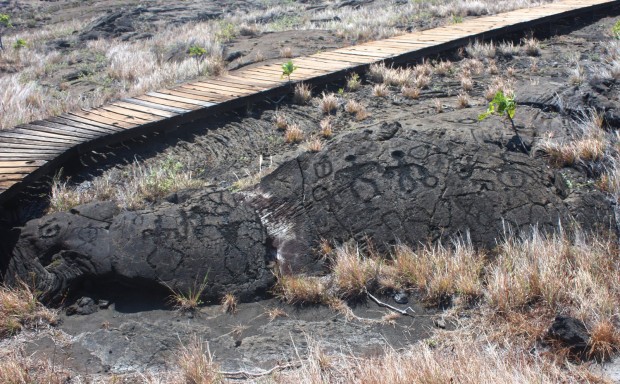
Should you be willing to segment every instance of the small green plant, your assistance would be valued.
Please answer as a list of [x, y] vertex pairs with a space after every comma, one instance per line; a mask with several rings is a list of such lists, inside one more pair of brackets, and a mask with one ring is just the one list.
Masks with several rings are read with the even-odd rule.
[[338, 93], [340, 96], [344, 95], [345, 91], [345, 89], [344, 88], [340, 88], [338, 89]]
[[203, 58], [206, 54], [207, 53], [206, 49], [200, 46], [195, 45], [191, 45], [188, 51], [190, 56], [192, 57]]
[[291, 76], [292, 74], [297, 68], [294, 64], [292, 60], [288, 60], [287, 62], [282, 64], [282, 78], [287, 77], [289, 82], [291, 80]]
[[0, 13], [0, 50], [4, 49], [2, 42], [2, 30], [5, 28], [11, 28], [12, 26], [11, 20], [9, 15]]
[[27, 42], [25, 39], [19, 38], [18, 38], [13, 45], [13, 48], [18, 49], [24, 48], [27, 47]]
[[498, 90], [494, 97], [490, 102], [486, 112], [479, 115], [477, 120], [481, 121], [493, 115], [505, 116], [510, 122], [516, 133], [516, 128], [513, 120], [516, 110], [516, 103], [513, 95], [506, 95], [502, 90]]
[[615, 39], [620, 39], [620, 20], [618, 20], [614, 25], [612, 28], [612, 32]]
[[196, 310], [203, 303], [201, 299], [203, 293], [207, 286], [207, 280], [208, 272], [199, 285], [196, 280], [191, 287], [185, 292], [179, 289], [175, 289], [166, 283], [162, 283], [172, 292], [169, 298], [169, 302], [177, 309], [183, 312], [187, 312]]
[[237, 31], [235, 26], [232, 22], [223, 20], [219, 23], [220, 31], [216, 35], [218, 41], [225, 43], [234, 40], [237, 35]]
[[453, 14], [452, 17], [452, 23], [454, 24], [458, 24], [463, 22], [463, 17], [459, 15]]

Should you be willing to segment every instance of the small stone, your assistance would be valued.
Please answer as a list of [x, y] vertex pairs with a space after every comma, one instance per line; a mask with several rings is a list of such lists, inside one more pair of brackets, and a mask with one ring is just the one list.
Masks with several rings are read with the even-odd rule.
[[395, 294], [393, 298], [396, 303], [401, 304], [407, 304], [409, 301], [408, 296], [406, 293], [402, 292], [399, 292]]
[[439, 319], [435, 320], [435, 326], [439, 328], [444, 329], [446, 328], [446, 323], [444, 319]]
[[98, 303], [100, 309], [107, 309], [110, 305], [110, 301], [106, 300], [99, 300]]

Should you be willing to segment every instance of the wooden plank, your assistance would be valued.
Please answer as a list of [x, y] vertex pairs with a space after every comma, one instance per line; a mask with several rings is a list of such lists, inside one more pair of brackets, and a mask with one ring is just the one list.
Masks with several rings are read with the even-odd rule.
[[45, 121], [45, 124], [57, 124], [61, 126], [76, 128], [82, 129], [88, 132], [92, 132], [95, 135], [100, 135], [98, 136], [105, 135], [116, 131], [106, 128], [102, 128], [73, 121], [57, 117], [52, 117], [41, 122], [41, 126]]
[[65, 151], [68, 145], [61, 143], [57, 143], [41, 142], [37, 140], [28, 139], [12, 137], [4, 136], [0, 135], [0, 144], [2, 144], [2, 148], [34, 149], [40, 148], [47, 149], [52, 149], [60, 151]]
[[82, 143], [91, 139], [91, 138], [78, 137], [65, 134], [61, 134], [53, 132], [50, 132], [50, 129], [46, 127], [41, 127], [34, 125], [25, 124], [11, 129], [11, 132], [23, 133], [35, 137], [49, 138], [53, 138], [63, 140], [63, 142], [76, 144]]
[[141, 95], [134, 98], [137, 99], [156, 104], [159, 104], [167, 106], [186, 110], [189, 112], [202, 108], [200, 106], [193, 104], [184, 103], [180, 102], [153, 96], [145, 95]]
[[250, 69], [246, 69], [242, 71], [244, 72], [239, 72], [238, 75], [254, 80], [256, 79], [258, 80], [269, 81], [282, 84], [286, 83], [289, 80], [282, 79], [280, 75], [270, 74], [266, 74], [258, 72], [254, 72]]
[[30, 167], [22, 167], [12, 168], [4, 167], [0, 168], [0, 174], [23, 174], [21, 175], [29, 174], [37, 170], [40, 167], [34, 166]]
[[256, 88], [250, 89], [242, 89], [224, 85], [219, 84], [215, 82], [198, 82], [194, 82], [186, 85], [194, 86], [205, 89], [210, 90], [226, 91], [228, 95], [229, 94], [237, 96], [244, 96], [258, 92]]
[[323, 58], [333, 60], [337, 60], [341, 59], [358, 64], [367, 64], [378, 61], [376, 58], [372, 57], [365, 56], [344, 54], [335, 52], [331, 52], [327, 53], [323, 53], [312, 55], [311, 57]]
[[12, 186], [18, 183], [19, 182], [11, 181], [7, 181], [5, 182], [0, 182], [0, 190], [6, 190], [10, 188]]
[[73, 123], [82, 124], [89, 126], [93, 126], [113, 132], [118, 132], [124, 130], [122, 127], [118, 127], [103, 123], [84, 118], [78, 116], [67, 114], [63, 114], [58, 117], [51, 118], [48, 120], [55, 121], [59, 118], [59, 122], [66, 121], [67, 124]]
[[83, 141], [75, 138], [61, 136], [48, 133], [40, 132], [32, 130], [28, 130], [19, 128], [16, 128], [2, 135], [5, 137], [10, 137], [36, 141], [43, 142], [49, 142], [66, 144], [68, 147], [82, 142]]
[[57, 124], [51, 121], [39, 120], [26, 125], [31, 128], [37, 130], [41, 130], [46, 132], [61, 133], [67, 135], [81, 138], [85, 140], [90, 140], [101, 136], [103, 134], [79, 128], [74, 127], [67, 125]]
[[35, 160], [29, 161], [17, 160], [15, 161], [0, 161], [0, 168], [26, 167], [40, 167], [47, 163], [46, 161]]
[[38, 153], [20, 153], [22, 154], [14, 153], [0, 153], [0, 161], [4, 161], [27, 160], [45, 160], [47, 161], [52, 160], [58, 156], [58, 154]]
[[247, 81], [241, 82], [242, 79], [235, 80], [228, 78], [219, 77], [217, 78], [209, 79], [208, 84], [218, 85], [224, 87], [228, 87], [236, 89], [239, 89], [243, 91], [249, 91], [258, 92], [269, 89], [270, 87], [262, 85], [258, 85], [252, 84]]
[[[37, 154], [41, 153], [46, 154], [59, 154], [64, 152], [67, 148], [61, 149], [39, 148], [34, 147], [30, 148], [21, 148], [11, 147], [9, 148], [4, 148], [0, 149], [0, 152], [7, 154], [24, 154], [28, 153], [33, 154]], [[11, 145], [16, 145], [15, 143]]]
[[125, 108], [121, 106], [115, 105], [107, 105], [100, 108], [107, 111], [138, 118], [148, 121], [152, 122], [162, 120], [162, 116], [152, 114]]
[[193, 111], [192, 109], [188, 109], [176, 107], [168, 105], [159, 104], [157, 103], [139, 99], [127, 98], [122, 100], [128, 103], [133, 104], [144, 107], [156, 109], [177, 114], [182, 114]]
[[214, 102], [220, 102], [227, 101], [231, 99], [237, 98], [240, 96], [238, 95], [226, 93], [223, 90], [222, 93], [216, 93], [215, 91], [211, 91], [206, 88], [201, 87], [194, 85], [183, 85], [175, 89], [175, 91], [187, 94], [201, 96]]
[[122, 101], [118, 101], [111, 104], [117, 106], [128, 109], [147, 113], [165, 118], [169, 118], [178, 115], [177, 113], [171, 112], [164, 110], [145, 106], [133, 103]]
[[171, 94], [170, 91], [164, 90], [159, 91], [161, 92], [149, 92], [145, 95], [164, 99], [179, 102], [191, 105], [195, 105], [201, 107], [207, 107], [215, 105], [215, 103], [182, 97]]
[[267, 87], [267, 89], [271, 88], [276, 85], [277, 85], [281, 82], [277, 81], [263, 80], [250, 79], [240, 76], [230, 74], [218, 77], [217, 80], [222, 81], [253, 85], [259, 87]]
[[128, 116], [121, 114], [104, 110], [105, 109], [98, 108], [97, 109], [83, 110], [83, 111], [106, 118], [123, 123], [130, 123], [140, 125], [151, 122], [147, 120], [133, 116]]
[[113, 126], [120, 128], [126, 128], [124, 129], [132, 128], [138, 126], [138, 124], [134, 123], [127, 122], [123, 122], [105, 117], [103, 117], [99, 114], [91, 113], [85, 111], [79, 112], [71, 112], [66, 115], [71, 116], [105, 124]]
[[25, 175], [22, 173], [1, 173], [0, 176], [0, 182], [11, 181], [19, 182], [19, 181], [23, 180], [23, 179]]
[[[222, 95], [216, 96], [215, 94], [211, 93], [192, 90], [180, 88], [174, 88], [176, 89], [161, 91], [166, 93], [165, 94], [177, 97], [185, 98], [196, 101], [210, 103], [214, 105], [222, 102], [228, 100]], [[207, 106], [213, 106], [209, 105]]]

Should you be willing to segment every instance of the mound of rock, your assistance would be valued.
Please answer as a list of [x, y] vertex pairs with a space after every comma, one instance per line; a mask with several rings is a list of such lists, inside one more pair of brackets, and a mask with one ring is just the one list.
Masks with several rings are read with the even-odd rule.
[[612, 205], [603, 194], [592, 188], [566, 193], [561, 181], [543, 160], [498, 144], [496, 131], [482, 131], [473, 136], [471, 129], [445, 128], [419, 121], [415, 123], [391, 123], [356, 131], [339, 137], [319, 153], [305, 153], [283, 164], [252, 190], [239, 193], [215, 189], [185, 192], [188, 198], [162, 203], [150, 209], [132, 212], [118, 212], [111, 203], [90, 204], [65, 213], [57, 213], [29, 222], [22, 230], [8, 267], [7, 280], [28, 279], [34, 273], [41, 288], [55, 300], [65, 291], [84, 281], [117, 280], [131, 284], [156, 285], [164, 283], [172, 288], [186, 290], [207, 275], [206, 296], [218, 296], [231, 291], [247, 301], [268, 290], [274, 279], [269, 267], [275, 257], [285, 272], [316, 272], [321, 266], [312, 250], [322, 238], [339, 241], [372, 239], [380, 249], [388, 250], [391, 243], [404, 242], [413, 245], [428, 241], [446, 241], [455, 236], [468, 234], [476, 246], [493, 247], [509, 227], [515, 231], [537, 226], [544, 230], [554, 230], [560, 223], [567, 228], [577, 224], [586, 230], [615, 229], [615, 218]]

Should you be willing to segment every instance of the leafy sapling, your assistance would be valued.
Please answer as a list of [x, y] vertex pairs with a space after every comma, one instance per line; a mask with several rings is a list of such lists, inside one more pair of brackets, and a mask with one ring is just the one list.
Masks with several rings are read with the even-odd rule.
[[292, 60], [288, 60], [287, 62], [282, 64], [282, 78], [287, 77], [289, 82], [291, 81], [291, 76], [292, 74], [297, 68], [294, 64]]
[[199, 59], [203, 59], [207, 52], [205, 48], [196, 45], [192, 45], [189, 49], [189, 54], [191, 57], [195, 57]]
[[4, 48], [2, 42], [2, 34], [4, 29], [7, 29], [12, 27], [12, 25], [10, 17], [8, 14], [4, 14], [0, 13], [0, 50], [4, 50]]
[[518, 131], [514, 122], [514, 118], [516, 111], [516, 103], [513, 95], [509, 94], [505, 94], [502, 90], [499, 90], [490, 102], [486, 112], [479, 115], [477, 120], [481, 121], [493, 115], [497, 115], [501, 117], [505, 117], [511, 124], [511, 126], [516, 136], [526, 153], [528, 152], [526, 146], [521, 139]]

